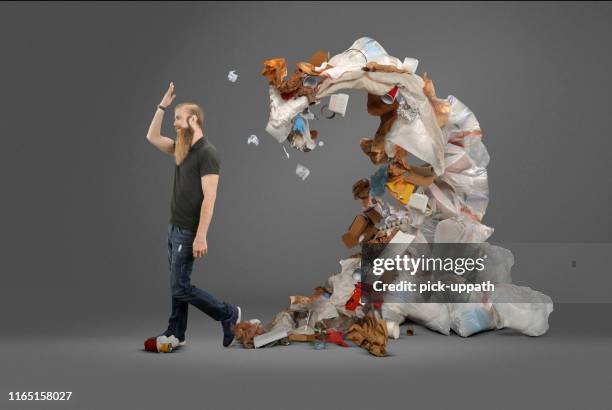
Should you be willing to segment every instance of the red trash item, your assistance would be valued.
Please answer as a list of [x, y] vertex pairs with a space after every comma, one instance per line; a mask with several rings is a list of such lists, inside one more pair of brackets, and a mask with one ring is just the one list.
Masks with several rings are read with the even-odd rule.
[[388, 93], [381, 97], [381, 99], [384, 103], [388, 104], [392, 104], [395, 100], [399, 90], [399, 86], [394, 86]]
[[[365, 292], [365, 296], [364, 298], [366, 302], [371, 304], [375, 309], [379, 310], [384, 302], [384, 296], [379, 292], [374, 291], [370, 284], [365, 284], [365, 288], [361, 282], [355, 286], [359, 285], [359, 294], [357, 297], [357, 302]], [[347, 306], [344, 306], [349, 310], [355, 310], [353, 309], [349, 309], [347, 301]], [[354, 293], [349, 302], [351, 301], [355, 293]], [[357, 292], [357, 289], [354, 291]]]
[[157, 345], [157, 339], [156, 337], [152, 337], [144, 341], [144, 347], [146, 351], [157, 352], [158, 352]]
[[345, 306], [346, 309], [352, 311], [356, 309], [360, 304], [361, 294], [361, 283], [359, 282], [355, 285], [355, 289], [353, 293], [346, 303]]
[[158, 353], [168, 353], [172, 352], [173, 348], [171, 343], [167, 339], [165, 336], [160, 336], [156, 337], [152, 337], [144, 341], [144, 346], [145, 350]]
[[293, 98], [296, 93], [296, 91], [291, 91], [293, 92], [285, 93], [281, 93], [281, 96], [284, 101], [287, 101]]
[[326, 342], [335, 343], [343, 347], [349, 347], [349, 345], [344, 341], [343, 337], [343, 333], [339, 331], [331, 329], [327, 329], [329, 330], [326, 330]]

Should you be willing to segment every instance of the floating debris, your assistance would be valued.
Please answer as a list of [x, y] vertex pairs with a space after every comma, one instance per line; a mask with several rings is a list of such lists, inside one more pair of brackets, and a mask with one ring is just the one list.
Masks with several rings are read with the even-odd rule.
[[250, 136], [247, 141], [247, 144], [254, 144], [256, 146], [260, 145], [259, 144], [259, 140], [257, 136], [255, 135], [250, 135]]
[[296, 174], [303, 180], [304, 180], [309, 176], [310, 172], [310, 170], [304, 166], [300, 164], [297, 164], [296, 170]]

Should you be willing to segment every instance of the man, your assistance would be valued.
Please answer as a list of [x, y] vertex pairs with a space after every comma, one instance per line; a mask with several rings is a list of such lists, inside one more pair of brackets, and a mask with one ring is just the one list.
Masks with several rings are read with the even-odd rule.
[[183, 103], [176, 106], [174, 113], [174, 125], [177, 135], [175, 140], [161, 135], [161, 127], [164, 114], [175, 98], [174, 84], [170, 83], [169, 87], [157, 109], [147, 134], [147, 140], [161, 151], [173, 155], [176, 163], [171, 204], [171, 216], [168, 228], [168, 257], [172, 298], [172, 309], [167, 330], [162, 334], [169, 338], [174, 347], [184, 346], [189, 304], [193, 305], [217, 321], [221, 321], [223, 332], [223, 346], [228, 347], [233, 341], [232, 326], [241, 320], [241, 308], [219, 300], [206, 291], [191, 285], [190, 278], [195, 258], [201, 258], [208, 253], [207, 234], [212, 217], [219, 177], [219, 160], [215, 148], [204, 134], [202, 129], [204, 118], [201, 108], [194, 103]]

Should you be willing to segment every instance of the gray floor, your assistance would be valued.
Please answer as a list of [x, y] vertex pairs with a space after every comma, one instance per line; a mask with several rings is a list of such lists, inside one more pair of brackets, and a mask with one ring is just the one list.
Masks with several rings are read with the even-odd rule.
[[[204, 318], [193, 318], [187, 347], [170, 354], [153, 354], [142, 351], [143, 336], [149, 335], [153, 320], [136, 322], [130, 330], [122, 329], [116, 335], [92, 324], [85, 333], [93, 336], [73, 336], [7, 337], [1, 343], [3, 373], [0, 380], [5, 395], [0, 408], [76, 408], [83, 409], [130, 408], [163, 409], [176, 408], [229, 409], [298, 408], [378, 408], [391, 405], [404, 408], [425, 405], [429, 408], [503, 408], [611, 409], [609, 392], [610, 368], [612, 364], [612, 329], [609, 323], [612, 304], [588, 305], [568, 304], [556, 306], [550, 320], [551, 328], [547, 335], [537, 338], [522, 336], [505, 330], [483, 334], [464, 339], [457, 336], [444, 337], [417, 326], [413, 337], [404, 336], [388, 344], [391, 357], [377, 359], [358, 347], [344, 348], [333, 346], [324, 351], [316, 351], [306, 344], [247, 351], [238, 346], [227, 349], [221, 348], [218, 325]], [[73, 391], [70, 402], [36, 403], [8, 401], [8, 391]]]

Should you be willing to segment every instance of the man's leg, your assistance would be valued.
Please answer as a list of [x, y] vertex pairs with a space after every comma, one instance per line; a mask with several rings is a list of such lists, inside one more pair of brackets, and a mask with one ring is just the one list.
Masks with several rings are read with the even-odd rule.
[[[190, 278], [193, 267], [194, 260], [193, 255], [193, 241], [195, 237], [194, 233], [175, 227], [171, 229], [170, 244], [172, 249], [171, 262], [171, 282], [173, 299], [185, 304], [191, 304], [217, 321], [222, 321], [231, 318], [234, 313], [236, 308], [230, 304], [216, 298], [211, 294], [204, 290], [191, 285]], [[177, 304], [177, 309], [180, 313], [182, 305]], [[185, 313], [185, 324], [187, 315]], [[176, 336], [180, 339], [179, 335], [174, 335]]]
[[[168, 324], [166, 335], [174, 335], [181, 341], [185, 341], [185, 335], [187, 324], [189, 303], [173, 297], [171, 299], [171, 313]], [[168, 259], [170, 275], [170, 282], [171, 296], [174, 292], [173, 291], [175, 285], [179, 280], [179, 271], [173, 269], [173, 256], [174, 256], [172, 240], [172, 225], [169, 224], [167, 241], [168, 251]]]

